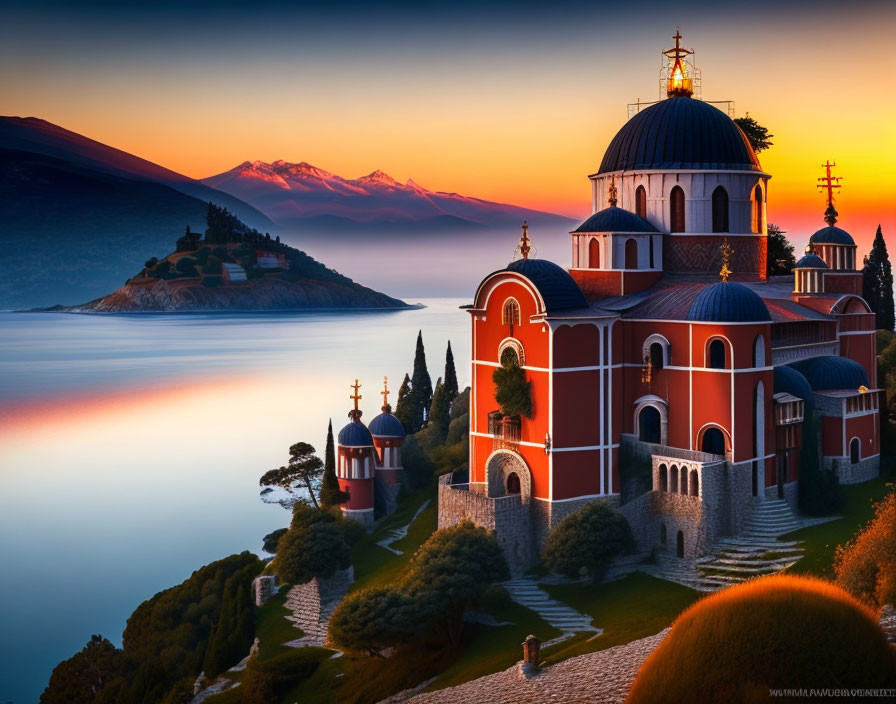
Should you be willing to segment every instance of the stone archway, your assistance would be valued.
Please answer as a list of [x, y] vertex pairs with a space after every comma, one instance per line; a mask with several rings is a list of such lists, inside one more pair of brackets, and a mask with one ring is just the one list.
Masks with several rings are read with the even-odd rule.
[[516, 453], [508, 450], [497, 450], [489, 457], [486, 463], [486, 477], [489, 497], [495, 498], [507, 496], [513, 494], [520, 494], [523, 503], [528, 503], [531, 496], [531, 474], [528, 467], [522, 457]]

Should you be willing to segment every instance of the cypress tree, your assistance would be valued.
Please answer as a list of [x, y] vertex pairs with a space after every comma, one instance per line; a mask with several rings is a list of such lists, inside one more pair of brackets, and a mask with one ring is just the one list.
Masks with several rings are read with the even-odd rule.
[[865, 258], [862, 272], [863, 278], [863, 296], [876, 315], [876, 328], [891, 331], [896, 327], [893, 292], [893, 274], [881, 228], [879, 224], [871, 251]]
[[451, 348], [451, 344], [449, 339], [446, 353], [446, 357], [444, 377], [444, 384], [449, 403], [453, 403], [459, 391], [453, 353]]
[[422, 331], [418, 331], [413, 370], [411, 381], [411, 391], [413, 402], [414, 414], [412, 427], [414, 433], [421, 428], [426, 421], [429, 409], [432, 402], [433, 389], [430, 376], [427, 369], [424, 347], [422, 337]]
[[336, 473], [335, 452], [332, 424], [332, 420], [329, 421], [325, 453], [325, 465], [321, 488], [319, 493], [321, 504], [324, 508], [334, 507], [346, 502], [349, 498], [347, 493], [340, 490]]
[[439, 378], [432, 398], [432, 402], [429, 413], [429, 427], [432, 428], [433, 439], [442, 444], [447, 437], [450, 421], [450, 402], [448, 390], [441, 378]]
[[406, 373], [404, 379], [399, 389], [398, 394], [395, 413], [394, 414], [404, 427], [407, 433], [415, 432], [413, 428], [414, 410], [412, 405], [411, 382], [409, 375]]

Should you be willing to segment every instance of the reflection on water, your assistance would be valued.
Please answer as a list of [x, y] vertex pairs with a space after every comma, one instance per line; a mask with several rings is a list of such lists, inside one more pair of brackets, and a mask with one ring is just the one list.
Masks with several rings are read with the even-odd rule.
[[285, 461], [289, 444], [306, 439], [323, 452], [328, 417], [339, 428], [349, 408], [349, 383], [357, 376], [363, 385], [361, 407], [367, 420], [379, 412], [381, 377], [389, 375], [394, 392], [411, 367], [417, 329], [423, 330], [432, 382], [443, 373], [445, 344], [451, 339], [461, 385], [469, 382], [469, 323], [459, 300], [429, 300], [424, 310], [362, 313], [269, 315], [80, 316], [57, 314], [0, 314], [0, 650], [0, 702], [36, 702], [54, 664], [82, 647], [93, 633], [101, 633], [118, 644], [126, 618], [141, 600], [182, 580], [204, 563], [247, 548], [259, 554], [262, 535], [288, 522], [288, 512], [259, 500], [258, 476]]

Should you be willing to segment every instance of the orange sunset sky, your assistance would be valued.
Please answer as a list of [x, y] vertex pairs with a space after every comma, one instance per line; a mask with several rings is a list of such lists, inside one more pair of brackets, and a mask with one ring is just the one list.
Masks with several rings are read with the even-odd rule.
[[800, 249], [821, 221], [824, 202], [814, 186], [824, 160], [836, 161], [844, 186], [837, 201], [841, 226], [853, 233], [863, 256], [879, 222], [886, 236], [896, 236], [896, 134], [891, 45], [896, 34], [896, 3], [760, 2], [734, 8], [721, 3], [634, 3], [627, 9], [606, 9], [594, 3], [550, 6], [459, 4], [433, 11], [421, 6], [338, 4], [317, 11], [264, 3], [239, 8], [200, 3], [188, 11], [164, 3], [140, 9], [88, 3], [75, 12], [64, 5], [9, 4], [0, 31], [2, 114], [40, 117], [196, 178], [228, 170], [244, 160], [304, 161], [351, 178], [380, 168], [401, 181], [411, 178], [426, 187], [583, 217], [590, 208], [587, 174], [595, 171], [610, 140], [626, 119], [627, 102], [656, 99], [660, 53], [680, 24], [686, 46], [695, 48], [706, 100], [734, 100], [738, 116], [748, 112], [773, 132], [775, 145], [759, 157], [770, 174], [769, 220], [785, 228]]

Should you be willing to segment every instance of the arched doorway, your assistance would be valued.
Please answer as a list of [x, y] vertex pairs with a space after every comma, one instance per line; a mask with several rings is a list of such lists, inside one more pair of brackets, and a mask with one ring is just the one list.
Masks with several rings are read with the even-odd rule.
[[661, 444], [661, 416], [659, 410], [652, 406], [645, 406], [640, 412], [638, 417], [639, 433], [639, 441], [656, 444]]
[[678, 531], [676, 541], [676, 555], [679, 559], [684, 557], [684, 537], [682, 531]]
[[592, 238], [589, 242], [589, 268], [595, 269], [600, 267], [600, 253], [599, 240]]
[[638, 269], [638, 252], [637, 241], [633, 238], [629, 238], [625, 243], [625, 269]]
[[729, 198], [727, 192], [724, 187], [719, 186], [712, 192], [712, 224], [714, 233], [725, 233], [729, 232]]
[[725, 438], [721, 429], [714, 427], [710, 427], [705, 430], [703, 436], [701, 444], [701, 450], [707, 453], [721, 456], [725, 455]]
[[853, 438], [850, 443], [850, 460], [852, 464], [856, 464], [860, 461], [861, 457], [861, 444], [859, 438]]
[[489, 497], [496, 498], [517, 494], [521, 495], [524, 503], [528, 502], [531, 495], [531, 474], [523, 459], [517, 453], [507, 450], [498, 450], [491, 455], [486, 463], [487, 492]]
[[670, 232], [676, 233], [685, 231], [685, 200], [684, 193], [681, 187], [675, 186], [670, 193]]

